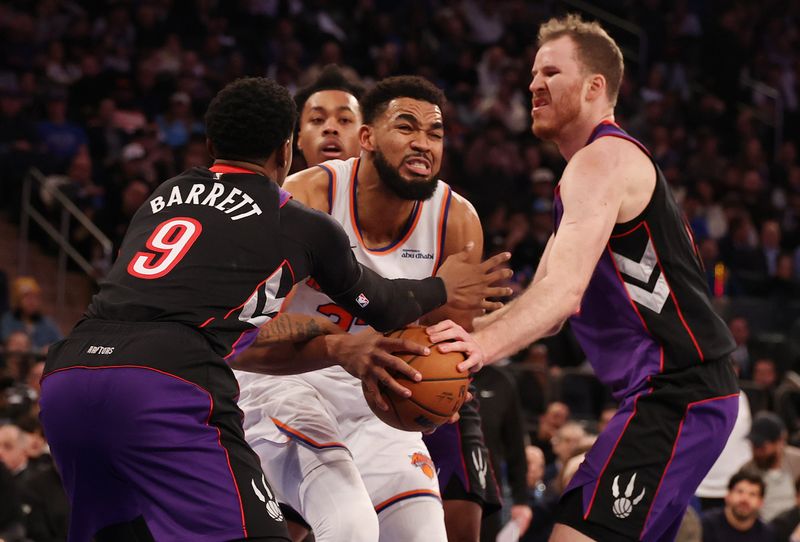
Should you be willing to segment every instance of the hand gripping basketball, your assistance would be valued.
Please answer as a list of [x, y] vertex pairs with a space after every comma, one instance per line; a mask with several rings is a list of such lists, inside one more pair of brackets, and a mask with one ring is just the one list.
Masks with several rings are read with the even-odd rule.
[[444, 423], [455, 421], [461, 405], [468, 399], [469, 374], [458, 370], [459, 365], [465, 358], [460, 352], [445, 354], [436, 349], [423, 328], [419, 326], [410, 326], [394, 332], [390, 336], [428, 346], [430, 351], [430, 355], [400, 354], [406, 364], [421, 373], [421, 379], [414, 381], [407, 381], [402, 374], [396, 375], [397, 380], [412, 391], [410, 395], [400, 394], [384, 389], [386, 402], [391, 406], [387, 411], [378, 407], [373, 394], [364, 386], [365, 397], [376, 416], [389, 425], [402, 430], [431, 432]]
[[400, 352], [423, 357], [431, 352], [426, 345], [404, 338], [389, 337], [370, 329], [358, 333], [330, 336], [333, 357], [347, 372], [361, 380], [365, 391], [372, 399], [378, 408], [384, 411], [390, 409], [380, 392], [385, 389], [404, 397], [411, 396], [411, 391], [401, 385], [395, 378], [401, 376], [414, 383], [422, 378], [419, 372], [413, 368], [403, 359], [393, 354]]

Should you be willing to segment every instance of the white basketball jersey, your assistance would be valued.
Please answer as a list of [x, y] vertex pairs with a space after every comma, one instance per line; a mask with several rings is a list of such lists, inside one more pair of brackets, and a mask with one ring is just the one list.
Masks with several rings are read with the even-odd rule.
[[[357, 212], [358, 158], [353, 158], [346, 161], [336, 160], [327, 161], [319, 166], [329, 173], [329, 211], [332, 217], [343, 226], [350, 239], [352, 248], [357, 260], [386, 278], [401, 278], [420, 279], [433, 276], [442, 262], [446, 225], [451, 197], [451, 188], [440, 179], [432, 198], [417, 203], [406, 225], [397, 240], [386, 246], [368, 248], [363, 242], [359, 228]], [[304, 380], [314, 385], [331, 404], [333, 409], [356, 416], [371, 414], [362, 393], [360, 380], [351, 376], [339, 366], [298, 375]], [[344, 330], [354, 333], [364, 330], [367, 326], [363, 321], [355, 318], [318, 289], [312, 277], [297, 285], [295, 292], [284, 311], [326, 316]], [[334, 385], [331, 380], [339, 382]]]
[[[451, 188], [440, 179], [432, 198], [417, 203], [404, 229], [397, 240], [384, 247], [367, 248], [362, 239], [358, 223], [357, 208], [358, 158], [352, 158], [346, 161], [334, 160], [325, 162], [319, 166], [327, 171], [329, 176], [329, 203], [331, 216], [342, 225], [350, 239], [352, 247], [358, 261], [386, 278], [399, 278], [420, 279], [433, 276], [441, 263], [447, 217], [451, 196]], [[319, 290], [312, 278], [298, 285], [299, 286], [285, 311], [325, 315], [347, 332], [357, 332], [364, 329], [365, 324], [334, 304], [330, 298]]]

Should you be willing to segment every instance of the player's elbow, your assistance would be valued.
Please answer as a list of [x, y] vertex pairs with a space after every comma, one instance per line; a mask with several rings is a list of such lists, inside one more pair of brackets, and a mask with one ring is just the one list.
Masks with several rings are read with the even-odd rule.
[[564, 294], [562, 298], [563, 303], [562, 308], [563, 316], [562, 320], [579, 312], [581, 303], [585, 288], [578, 285], [568, 285], [564, 290]]

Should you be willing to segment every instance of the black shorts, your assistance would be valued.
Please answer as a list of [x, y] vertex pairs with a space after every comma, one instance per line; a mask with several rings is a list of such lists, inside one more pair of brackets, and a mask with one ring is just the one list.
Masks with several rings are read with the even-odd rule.
[[41, 419], [72, 506], [69, 540], [89, 540], [97, 533], [104, 534], [139, 524], [157, 540], [178, 540], [209, 541], [260, 538], [270, 540], [289, 540], [287, 529], [273, 492], [264, 477], [258, 457], [245, 441], [234, 393], [221, 393], [226, 387], [235, 390], [235, 381], [216, 377], [203, 382], [220, 384], [212, 389], [161, 369], [170, 361], [156, 354], [159, 349], [174, 354], [193, 352], [195, 332], [168, 325], [139, 324], [85, 323], [51, 349], [48, 362], [57, 367], [46, 374], [42, 382]]
[[648, 388], [625, 399], [617, 412], [589, 452], [562, 496], [556, 520], [598, 540], [666, 540], [676, 532], [691, 497], [723, 449], [737, 417], [739, 400], [738, 384], [729, 360], [717, 360], [672, 373], [652, 376]]
[[485, 516], [502, 508], [502, 500], [491, 463], [488, 450], [484, 443], [480, 419], [477, 409], [477, 404], [474, 400], [465, 404], [459, 412], [461, 417], [457, 423], [443, 425], [430, 435], [424, 435], [423, 439], [429, 450], [432, 459], [437, 469], [441, 495], [443, 500], [466, 500], [476, 502], [482, 507]]

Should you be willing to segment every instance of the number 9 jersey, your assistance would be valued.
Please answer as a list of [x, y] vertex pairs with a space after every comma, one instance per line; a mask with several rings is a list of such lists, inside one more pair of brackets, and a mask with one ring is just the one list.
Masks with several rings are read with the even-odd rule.
[[[413, 290], [414, 296], [396, 296], [420, 300], [417, 306], [392, 311], [401, 325], [416, 318], [429, 305], [437, 306], [446, 300], [440, 278], [426, 284], [419, 281], [386, 281], [361, 267], [352, 253], [347, 236], [329, 216], [292, 201], [290, 195], [268, 179], [244, 169], [218, 164], [210, 169], [194, 168], [161, 184], [134, 216], [115, 263], [77, 328], [85, 327], [87, 322], [147, 323], [164, 333], [172, 323], [190, 328], [199, 341], [154, 340], [158, 345], [150, 359], [159, 359], [157, 368], [176, 375], [199, 370], [204, 363], [231, 359], [253, 342], [260, 326], [276, 316], [285, 297], [295, 283], [311, 275], [326, 290], [343, 296], [350, 310], [366, 318], [366, 312], [395, 305], [390, 297], [406, 289]], [[69, 355], [50, 356], [48, 371], [77, 363], [91, 365], [100, 357], [104, 364], [134, 363], [142, 360], [116, 360], [117, 355], [89, 355], [82, 345], [72, 344]], [[206, 353], [187, 356], [185, 350], [195, 343]], [[98, 345], [108, 349], [115, 345]]]

